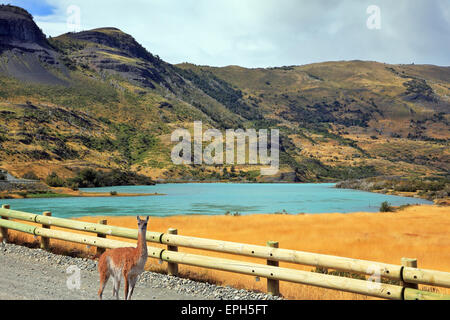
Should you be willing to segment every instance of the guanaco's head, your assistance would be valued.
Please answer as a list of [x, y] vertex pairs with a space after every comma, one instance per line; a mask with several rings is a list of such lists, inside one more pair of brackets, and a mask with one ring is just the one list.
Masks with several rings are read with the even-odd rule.
[[147, 216], [145, 220], [141, 220], [139, 216], [137, 216], [138, 226], [139, 233], [140, 232], [146, 231], [148, 222], [149, 220], [149, 216]]

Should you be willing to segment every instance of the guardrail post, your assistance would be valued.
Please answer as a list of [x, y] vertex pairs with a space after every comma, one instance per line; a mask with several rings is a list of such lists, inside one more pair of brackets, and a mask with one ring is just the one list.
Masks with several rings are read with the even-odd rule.
[[[50, 244], [50, 239], [46, 237], [42, 237], [41, 235], [40, 246], [40, 248], [44, 250], [49, 250]], [[52, 215], [51, 212], [47, 211], [42, 213], [44, 214], [42, 215], [49, 217]], [[42, 228], [49, 229], [51, 228], [49, 227], [51, 226], [42, 224]]]
[[[275, 296], [280, 296], [279, 285], [279, 280], [269, 279], [268, 277], [267, 282], [267, 290], [268, 294]], [[279, 243], [275, 241], [268, 241], [267, 244], [268, 247], [277, 248], [279, 247]], [[279, 265], [279, 261], [267, 260], [267, 265], [272, 266], [274, 266], [278, 267]]]
[[[417, 268], [418, 264], [417, 263], [417, 259], [403, 258], [401, 260], [401, 265], [405, 267]], [[401, 281], [401, 286], [404, 286], [402, 287], [407, 288], [418, 289], [418, 284], [408, 283]]]
[[[101, 255], [105, 252], [105, 248], [97, 247], [96, 251], [97, 255]], [[107, 220], [102, 220], [98, 221], [98, 223], [103, 225], [107, 225]], [[97, 233], [97, 237], [102, 238], [106, 238], [106, 235], [98, 234]]]
[[[0, 230], [3, 244], [8, 242], [8, 229], [3, 227], [0, 228]], [[2, 209], [10, 209], [10, 205], [2, 205]], [[10, 218], [6, 217], [2, 217], [4, 216], [0, 217], [2, 219], [8, 220]]]
[[[169, 262], [168, 265], [168, 275], [173, 276], [177, 276], [178, 274], [178, 264], [176, 263]], [[171, 228], [167, 230], [167, 231], [168, 234], [177, 235], [179, 230]], [[167, 250], [169, 251], [173, 251], [177, 252], [178, 251], [178, 247], [176, 246], [167, 245]]]

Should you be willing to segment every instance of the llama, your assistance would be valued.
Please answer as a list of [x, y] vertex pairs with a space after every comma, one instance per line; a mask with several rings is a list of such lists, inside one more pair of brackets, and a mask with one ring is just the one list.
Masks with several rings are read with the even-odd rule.
[[103, 291], [110, 276], [112, 276], [113, 282], [113, 295], [118, 301], [121, 278], [124, 277], [125, 293], [125, 300], [130, 300], [133, 293], [138, 276], [143, 272], [148, 256], [146, 238], [146, 230], [149, 217], [142, 221], [139, 216], [137, 216], [138, 226], [138, 240], [136, 248], [118, 248], [106, 251], [101, 256], [98, 263], [98, 269], [100, 276], [100, 288], [98, 292], [99, 299], [102, 300]]

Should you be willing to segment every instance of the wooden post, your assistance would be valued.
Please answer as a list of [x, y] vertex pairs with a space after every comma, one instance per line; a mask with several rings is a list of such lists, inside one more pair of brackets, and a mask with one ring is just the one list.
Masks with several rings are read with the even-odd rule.
[[[168, 262], [168, 275], [173, 276], [177, 276], [178, 274], [178, 264], [176, 263]], [[176, 246], [167, 245], [167, 250], [169, 251], [173, 251], [177, 252], [178, 251], [178, 247]], [[177, 229], [176, 229], [171, 228], [167, 230], [167, 233], [173, 235], [177, 235], [178, 233]]]
[[[8, 242], [8, 229], [3, 227], [1, 227], [0, 230], [1, 235], [3, 244]], [[10, 205], [2, 205], [2, 209], [10, 209]], [[2, 217], [4, 216], [0, 217], [2, 219], [8, 220], [10, 218], [6, 217]]]
[[[100, 256], [101, 255], [105, 252], [105, 248], [99, 247], [97, 247], [96, 252], [96, 254]], [[107, 225], [107, 220], [100, 220], [99, 219], [98, 224]], [[101, 234], [97, 234], [97, 237], [102, 238], [106, 238], [106, 235]]]
[[[417, 268], [418, 264], [417, 263], [417, 259], [403, 258], [401, 260], [401, 265], [405, 267], [416, 268]], [[403, 281], [402, 280], [401, 285], [405, 288], [419, 289], [418, 288], [418, 284], [411, 283], [407, 283]]]
[[[50, 239], [46, 237], [41, 237], [40, 246], [41, 249], [45, 250], [49, 250]], [[51, 216], [51, 212], [47, 211], [42, 213], [44, 214], [42, 215], [49, 217]], [[51, 228], [49, 227], [51, 226], [42, 224], [42, 228], [49, 229]]]
[[[279, 285], [279, 281], [277, 280], [267, 278], [267, 290], [268, 294], [275, 296], [280, 296]], [[267, 241], [267, 246], [273, 248], [277, 248], [279, 247], [279, 243], [275, 241], [269, 241], [268, 243]], [[274, 266], [278, 267], [279, 265], [279, 261], [267, 260], [267, 265], [272, 266]]]

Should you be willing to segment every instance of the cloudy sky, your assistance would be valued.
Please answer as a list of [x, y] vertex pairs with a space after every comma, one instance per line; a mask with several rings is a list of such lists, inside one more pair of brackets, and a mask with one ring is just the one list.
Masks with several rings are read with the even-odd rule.
[[[74, 30], [87, 30], [100, 27], [116, 27], [131, 35], [152, 53], [171, 63], [191, 62], [196, 64], [217, 66], [236, 65], [248, 67], [263, 67], [306, 64], [316, 62], [361, 59], [392, 63], [432, 64], [450, 66], [450, 1], [445, 0], [234, 0], [18, 0], [7, 0], [0, 3], [9, 3], [23, 7], [33, 14], [37, 23], [47, 36], [55, 36]], [[367, 10], [375, 5], [379, 10]]]

